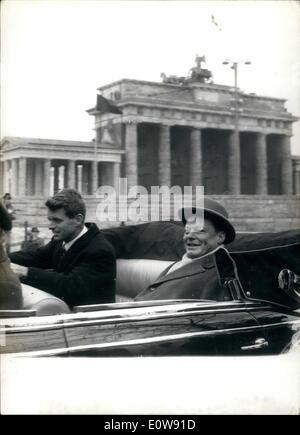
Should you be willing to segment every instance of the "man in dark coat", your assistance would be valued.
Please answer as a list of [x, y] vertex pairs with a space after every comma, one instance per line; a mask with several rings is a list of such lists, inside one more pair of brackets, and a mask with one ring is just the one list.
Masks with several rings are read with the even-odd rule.
[[101, 233], [95, 224], [84, 224], [86, 211], [84, 202], [80, 194], [72, 189], [64, 189], [56, 194], [45, 203], [48, 209], [49, 228], [53, 233], [53, 238], [47, 245], [38, 249], [34, 252], [16, 252], [9, 255], [12, 262], [11, 267], [24, 283], [50, 293], [63, 300], [70, 306], [115, 302], [115, 287], [116, 263], [114, 249]]
[[175, 263], [165, 270], [156, 281], [136, 296], [135, 301], [158, 299], [162, 300], [167, 299], [201, 299], [226, 300], [230, 298], [225, 289], [218, 271], [216, 261], [217, 254], [220, 249], [224, 251], [224, 245], [233, 241], [235, 237], [235, 232], [234, 228], [228, 219], [228, 215], [226, 210], [219, 202], [206, 198], [204, 200], [204, 213], [197, 215], [196, 211], [201, 209], [183, 209], [182, 213], [185, 226], [185, 230], [183, 238], [185, 249], [185, 253], [180, 261]]

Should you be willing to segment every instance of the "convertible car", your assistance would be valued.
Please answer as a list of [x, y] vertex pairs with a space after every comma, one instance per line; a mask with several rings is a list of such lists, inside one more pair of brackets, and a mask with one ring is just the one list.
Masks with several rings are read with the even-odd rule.
[[222, 284], [229, 294], [227, 301], [189, 299], [185, 300], [132, 301], [136, 294], [157, 277], [164, 268], [181, 257], [184, 250], [182, 240], [183, 228], [181, 224], [168, 222], [153, 223], [103, 230], [104, 234], [114, 246], [117, 254], [117, 279], [116, 283], [117, 303], [74, 307], [72, 311], [63, 301], [42, 291], [23, 285], [23, 310], [0, 310], [0, 353], [18, 356], [91, 356], [106, 357], [149, 356], [181, 356], [274, 355], [300, 349], [300, 231], [274, 233], [239, 234], [234, 242], [216, 258]]

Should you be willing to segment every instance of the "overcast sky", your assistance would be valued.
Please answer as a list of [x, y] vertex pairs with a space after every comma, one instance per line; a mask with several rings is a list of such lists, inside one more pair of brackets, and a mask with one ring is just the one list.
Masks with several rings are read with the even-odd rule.
[[[238, 85], [244, 91], [287, 99], [286, 108], [295, 115], [300, 117], [300, 1], [265, 1], [158, 1], [50, 0], [3, 0], [1, 4], [1, 85], [2, 136], [24, 136], [45, 138], [79, 140], [90, 140], [94, 137], [93, 120], [85, 111], [95, 105], [97, 87], [124, 78], [154, 81], [160, 81], [160, 73], [186, 75], [194, 63], [196, 54], [206, 55], [206, 67], [212, 70], [215, 83], [233, 85], [233, 70], [221, 63], [226, 58], [236, 61], [251, 60], [251, 65], [239, 64]], [[300, 155], [300, 121], [294, 127], [294, 136], [292, 140], [292, 152]], [[211, 16], [213, 14], [218, 26], [212, 23]]]

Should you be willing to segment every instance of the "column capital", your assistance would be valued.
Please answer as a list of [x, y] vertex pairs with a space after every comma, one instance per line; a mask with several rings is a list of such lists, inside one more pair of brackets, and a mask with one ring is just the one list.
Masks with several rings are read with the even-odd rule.
[[140, 123], [139, 121], [133, 118], [131, 119], [127, 119], [121, 122], [127, 126], [128, 125], [136, 125]]

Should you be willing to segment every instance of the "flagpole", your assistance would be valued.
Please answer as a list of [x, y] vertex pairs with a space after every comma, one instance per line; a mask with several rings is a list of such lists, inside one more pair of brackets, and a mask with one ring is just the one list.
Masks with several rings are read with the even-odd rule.
[[230, 67], [234, 72], [234, 105], [233, 109], [234, 113], [234, 120], [233, 143], [233, 155], [230, 154], [232, 158], [236, 160], [234, 163], [235, 170], [235, 174], [229, 174], [229, 189], [230, 193], [235, 194], [241, 194], [240, 175], [240, 151], [239, 128], [239, 111], [240, 113], [239, 105], [238, 80], [238, 65], [242, 62], [246, 65], [250, 65], [252, 63], [248, 60], [244, 61], [233, 61], [229, 59], [227, 59], [222, 62], [225, 65], [231, 65]]

